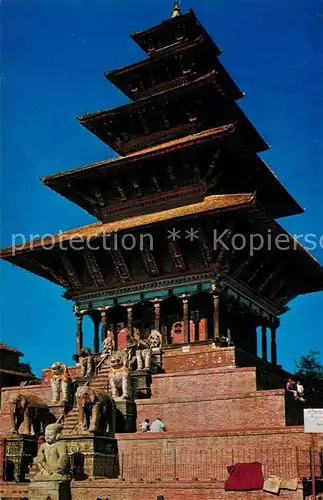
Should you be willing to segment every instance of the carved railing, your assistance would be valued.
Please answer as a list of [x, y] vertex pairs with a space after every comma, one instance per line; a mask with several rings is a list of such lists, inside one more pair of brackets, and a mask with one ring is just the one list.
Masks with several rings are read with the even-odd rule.
[[[232, 448], [227, 447], [214, 450], [188, 451], [179, 451], [175, 448], [168, 452], [150, 450], [144, 453], [130, 452], [122, 453], [119, 458], [120, 466], [120, 477], [125, 480], [151, 481], [160, 480], [216, 480], [223, 481], [227, 479], [228, 475], [227, 467], [236, 463], [260, 462], [263, 466], [265, 476], [273, 475], [284, 478], [302, 478], [310, 475], [310, 447], [299, 448], [295, 446], [282, 448], [274, 447], [258, 447], [250, 448], [246, 447]], [[316, 449], [314, 453], [315, 459], [315, 469], [316, 475], [320, 475], [320, 450]]]

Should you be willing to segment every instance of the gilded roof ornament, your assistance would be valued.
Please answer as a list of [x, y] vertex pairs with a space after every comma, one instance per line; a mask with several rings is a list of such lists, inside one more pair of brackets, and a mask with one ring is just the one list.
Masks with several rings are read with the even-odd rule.
[[177, 17], [181, 15], [180, 6], [179, 7], [180, 2], [179, 1], [175, 1], [173, 6], [173, 10], [172, 17], [173, 18]]

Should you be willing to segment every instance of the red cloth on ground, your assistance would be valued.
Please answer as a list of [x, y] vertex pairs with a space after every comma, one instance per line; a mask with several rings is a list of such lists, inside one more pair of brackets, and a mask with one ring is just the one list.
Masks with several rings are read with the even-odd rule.
[[255, 462], [253, 463], [240, 463], [227, 467], [228, 469], [229, 476], [225, 483], [225, 491], [239, 491], [258, 490], [263, 489], [264, 482], [264, 478], [261, 463]]

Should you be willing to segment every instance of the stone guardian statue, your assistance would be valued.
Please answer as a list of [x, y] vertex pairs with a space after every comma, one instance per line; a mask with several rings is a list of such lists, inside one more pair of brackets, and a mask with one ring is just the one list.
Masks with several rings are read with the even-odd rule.
[[59, 441], [59, 435], [63, 428], [63, 426], [59, 424], [49, 424], [45, 430], [45, 442], [40, 447], [37, 455], [34, 460], [34, 464], [38, 466], [39, 472], [34, 478], [34, 481], [53, 481], [70, 480], [70, 462], [67, 447], [65, 443]]

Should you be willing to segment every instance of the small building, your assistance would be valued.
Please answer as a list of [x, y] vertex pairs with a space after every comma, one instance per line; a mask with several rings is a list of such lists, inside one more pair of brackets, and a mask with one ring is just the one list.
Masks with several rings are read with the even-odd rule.
[[29, 364], [20, 362], [19, 358], [25, 355], [18, 350], [5, 344], [1, 343], [0, 346], [0, 388], [5, 387], [19, 386], [26, 382], [35, 381], [36, 379], [35, 375], [31, 372], [31, 368]]

